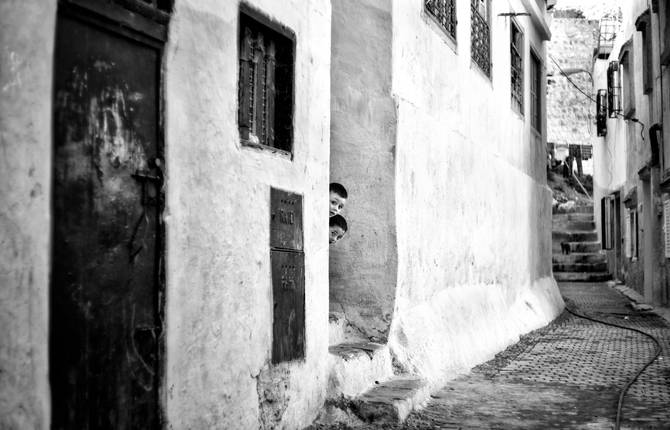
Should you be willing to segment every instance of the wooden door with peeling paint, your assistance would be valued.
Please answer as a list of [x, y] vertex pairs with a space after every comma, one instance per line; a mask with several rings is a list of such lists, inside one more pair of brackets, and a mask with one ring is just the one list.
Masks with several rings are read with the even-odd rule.
[[143, 38], [97, 15], [74, 9], [60, 8], [57, 24], [54, 81], [54, 143], [53, 236], [51, 303], [50, 378], [52, 393], [52, 429], [151, 429], [160, 427], [159, 393], [161, 374], [162, 338], [162, 229], [159, 215], [163, 204], [160, 104], [160, 71], [162, 47], [160, 43], [145, 43]]

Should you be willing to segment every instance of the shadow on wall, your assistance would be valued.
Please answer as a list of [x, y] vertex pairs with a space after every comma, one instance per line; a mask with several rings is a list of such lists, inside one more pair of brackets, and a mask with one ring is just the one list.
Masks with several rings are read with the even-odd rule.
[[396, 110], [391, 94], [391, 51], [392, 33], [391, 4], [372, 0], [345, 0], [332, 3], [331, 122], [331, 180], [347, 185], [349, 200], [343, 214], [348, 220], [349, 230], [345, 239], [330, 247], [330, 312], [341, 312], [355, 329], [353, 336], [380, 342], [386, 341], [394, 307], [397, 272], [397, 261], [394, 188], [394, 151], [396, 127]]

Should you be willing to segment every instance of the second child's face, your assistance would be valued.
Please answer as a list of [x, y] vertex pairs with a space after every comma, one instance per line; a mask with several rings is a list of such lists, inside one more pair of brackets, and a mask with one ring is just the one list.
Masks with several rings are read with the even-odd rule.
[[346, 199], [345, 199], [338, 194], [334, 192], [330, 192], [330, 197], [329, 216], [331, 217], [340, 213], [346, 203]]
[[329, 243], [332, 244], [336, 242], [343, 237], [343, 236], [345, 232], [341, 227], [337, 226], [330, 226], [329, 229]]

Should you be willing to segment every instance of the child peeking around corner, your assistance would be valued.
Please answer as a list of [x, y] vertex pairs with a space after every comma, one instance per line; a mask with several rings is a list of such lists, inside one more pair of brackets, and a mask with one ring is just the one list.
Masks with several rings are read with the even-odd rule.
[[330, 217], [329, 224], [329, 243], [332, 245], [343, 237], [346, 232], [348, 228], [345, 218], [337, 214]]
[[330, 195], [329, 202], [330, 202], [329, 209], [329, 216], [332, 217], [339, 214], [342, 210], [346, 202], [348, 196], [345, 187], [338, 183], [330, 183]]

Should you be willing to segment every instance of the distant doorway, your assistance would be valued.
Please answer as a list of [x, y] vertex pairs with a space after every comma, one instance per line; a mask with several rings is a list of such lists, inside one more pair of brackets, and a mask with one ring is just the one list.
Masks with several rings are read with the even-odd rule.
[[160, 113], [160, 87], [162, 42], [113, 21], [114, 17], [133, 16], [128, 11], [109, 2], [60, 1], [57, 23], [54, 78], [54, 162], [50, 353], [50, 378], [52, 394], [52, 429], [154, 429], [160, 426], [159, 391], [163, 345], [162, 302], [163, 229], [159, 218], [163, 205], [163, 161]]

